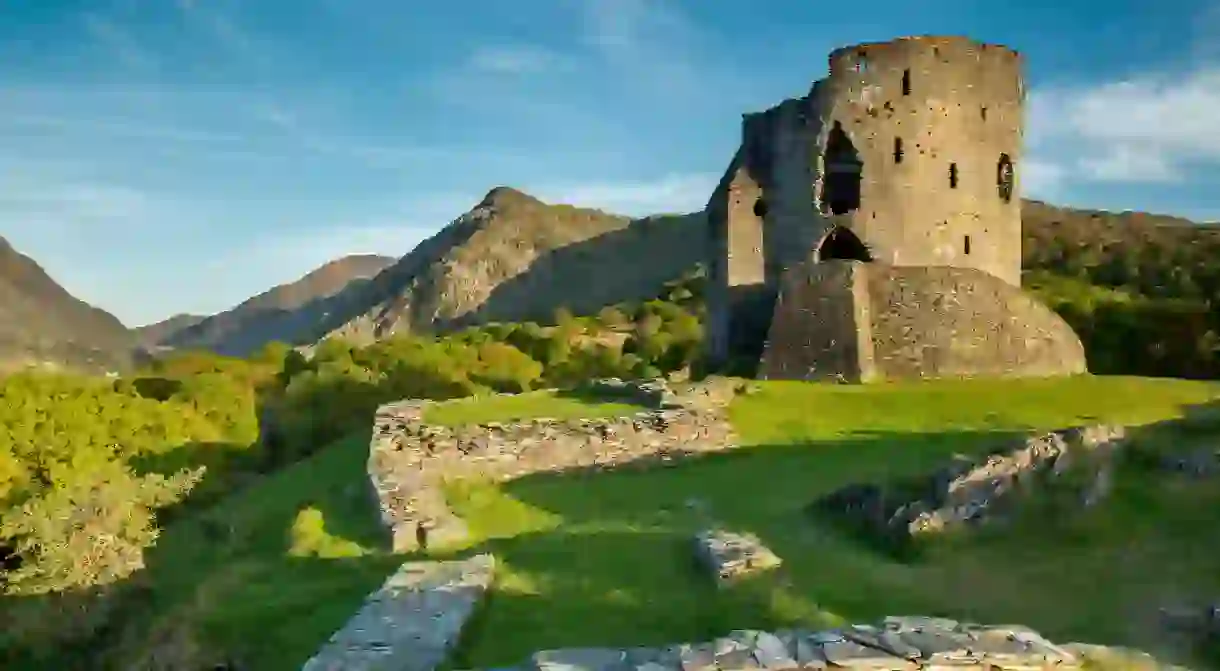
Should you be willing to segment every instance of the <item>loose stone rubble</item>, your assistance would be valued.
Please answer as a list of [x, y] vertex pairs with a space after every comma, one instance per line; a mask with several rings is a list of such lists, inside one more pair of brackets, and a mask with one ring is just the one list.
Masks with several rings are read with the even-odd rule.
[[1102, 658], [1152, 659], [1142, 653], [1077, 644], [1057, 646], [1026, 626], [987, 626], [931, 617], [889, 617], [874, 625], [855, 625], [828, 631], [788, 630], [773, 632], [738, 630], [709, 642], [676, 644], [652, 648], [578, 648], [541, 651], [513, 667], [500, 667], [497, 671], [733, 671], [760, 670], [785, 671], [843, 668], [864, 671], [956, 670], [961, 671], [1019, 671], [1049, 669], [1072, 670], [1082, 668], [1086, 662]]
[[617, 390], [618, 398], [633, 394], [658, 406], [626, 417], [561, 420], [541, 418], [514, 422], [492, 422], [454, 427], [424, 424], [422, 419], [429, 401], [409, 400], [383, 405], [377, 410], [367, 469], [384, 525], [390, 530], [394, 551], [409, 551], [465, 538], [467, 528], [447, 507], [439, 484], [446, 479], [467, 477], [504, 481], [539, 472], [553, 472], [576, 468], [598, 469], [632, 464], [646, 466], [670, 462], [687, 455], [732, 449], [736, 441], [719, 399], [711, 388], [680, 396], [671, 392], [663, 382], [628, 383], [603, 380], [600, 386]]
[[491, 584], [495, 563], [492, 555], [482, 554], [460, 561], [404, 563], [378, 590], [368, 597], [359, 611], [328, 642], [316, 655], [304, 664], [301, 671], [431, 671], [444, 662], [467, 621]]
[[695, 537], [695, 553], [698, 562], [714, 576], [718, 583], [725, 584], [747, 575], [772, 569], [781, 565], [781, 559], [769, 549], [753, 534], [737, 533], [714, 529], [700, 532]]
[[852, 484], [813, 502], [811, 509], [831, 513], [852, 522], [872, 535], [890, 540], [905, 541], [912, 537], [980, 522], [1000, 512], [999, 503], [1010, 493], [1032, 482], [1039, 476], [1056, 477], [1075, 464], [1081, 465], [1092, 476], [1080, 492], [1081, 506], [1092, 505], [1105, 496], [1113, 481], [1114, 452], [1127, 436], [1122, 426], [1097, 425], [1056, 431], [1023, 440], [1018, 446], [991, 454], [981, 459], [959, 458], [930, 476], [896, 483]]

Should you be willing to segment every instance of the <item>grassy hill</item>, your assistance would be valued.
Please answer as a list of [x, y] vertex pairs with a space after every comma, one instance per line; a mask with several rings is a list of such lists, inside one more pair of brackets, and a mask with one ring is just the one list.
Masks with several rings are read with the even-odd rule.
[[[1154, 596], [1220, 588], [1220, 577], [1212, 570], [1220, 497], [1213, 486], [1167, 488], [1128, 473], [1111, 502], [1079, 517], [1052, 521], [1035, 511], [1009, 535], [978, 535], [919, 564], [901, 564], [817, 525], [800, 512], [814, 498], [846, 483], [929, 470], [954, 452], [976, 450], [1011, 432], [1089, 422], [1148, 423], [1182, 415], [1189, 407], [1216, 399], [1220, 388], [1207, 382], [1085, 377], [1061, 380], [934, 382], [860, 387], [763, 382], [758, 393], [736, 399], [730, 414], [746, 448], [673, 468], [596, 476], [532, 476], [498, 487], [478, 483], [453, 486], [450, 499], [475, 532], [467, 547], [435, 555], [492, 551], [504, 561], [492, 596], [460, 650], [457, 667], [510, 663], [539, 648], [588, 645], [635, 645], [709, 638], [735, 628], [814, 625], [908, 612], [1030, 624], [1052, 637], [1147, 646], [1136, 619], [1155, 605]], [[388, 554], [365, 488], [366, 429], [286, 469], [266, 475], [212, 508], [168, 525], [139, 580], [145, 597], [96, 653], [122, 668], [151, 668], [152, 658], [202, 665], [231, 661], [267, 671], [297, 668], [404, 557]], [[701, 523], [686, 504], [704, 500], [717, 519], [760, 536], [788, 562], [779, 574], [718, 593], [691, 565], [688, 536]], [[555, 413], [555, 401], [539, 395], [511, 401], [457, 401], [436, 411], [486, 420]], [[615, 413], [614, 408], [587, 408], [589, 414]]]

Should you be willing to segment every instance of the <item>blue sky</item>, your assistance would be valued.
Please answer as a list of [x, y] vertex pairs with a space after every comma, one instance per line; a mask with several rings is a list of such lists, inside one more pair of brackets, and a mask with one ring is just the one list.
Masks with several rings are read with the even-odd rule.
[[878, 0], [827, 10], [836, 4], [809, 0], [684, 0], [466, 0], [455, 2], [369, 0], [0, 0], [0, 234], [44, 265], [69, 291], [137, 326], [179, 312], [215, 312], [348, 252], [402, 254], [471, 206], [492, 186], [509, 184], [544, 198], [632, 214], [700, 209], [738, 141], [740, 115], [802, 93], [826, 71], [826, 53], [836, 46], [909, 34], [962, 34], [1015, 47], [1026, 55], [1029, 101], [1025, 194], [1064, 204], [1166, 212], [1220, 220], [1220, 4], [1215, 0], [971, 0]]

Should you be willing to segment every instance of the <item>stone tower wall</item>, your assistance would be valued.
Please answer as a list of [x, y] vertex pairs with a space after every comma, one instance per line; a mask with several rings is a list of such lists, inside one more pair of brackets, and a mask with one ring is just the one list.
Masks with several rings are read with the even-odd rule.
[[848, 382], [970, 376], [1037, 377], [1079, 374], [1087, 371], [1083, 346], [1064, 319], [1020, 289], [980, 269], [943, 267], [904, 267], [854, 261], [816, 261], [811, 259], [786, 271], [759, 371], [760, 379], [837, 380]]
[[[1010, 49], [956, 37], [920, 37], [841, 48], [830, 55], [830, 74], [811, 101], [821, 122], [819, 147], [825, 147], [826, 138], [836, 121], [850, 138], [863, 163], [859, 209], [840, 216], [870, 248], [876, 260], [899, 266], [948, 266], [977, 268], [1018, 286], [1020, 282], [1020, 196], [1016, 176], [1008, 199], [1000, 196], [999, 179], [1001, 156], [1005, 154], [1019, 175], [1023, 97], [1020, 56]], [[822, 156], [813, 160], [813, 190], [821, 208], [825, 206]], [[901, 141], [901, 159], [896, 161], [896, 141]], [[951, 166], [955, 166], [956, 186], [951, 185]]]

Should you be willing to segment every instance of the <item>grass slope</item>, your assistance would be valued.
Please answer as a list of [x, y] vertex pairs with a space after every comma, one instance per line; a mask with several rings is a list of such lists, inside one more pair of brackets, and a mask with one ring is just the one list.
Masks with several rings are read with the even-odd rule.
[[[306, 460], [249, 487], [201, 515], [173, 523], [163, 532], [142, 576], [150, 597], [113, 647], [119, 659], [111, 660], [113, 668], [207, 668], [225, 661], [238, 661], [240, 667], [265, 670], [296, 669], [353, 614], [365, 595], [375, 589], [403, 559], [389, 554], [369, 499], [365, 474], [369, 434], [365, 433], [340, 442]], [[166, 666], [152, 666], [153, 658]]]
[[[1011, 536], [985, 537], [918, 567], [901, 565], [810, 523], [799, 512], [811, 499], [844, 483], [926, 470], [955, 451], [971, 450], [1012, 431], [1093, 421], [1146, 423], [1173, 416], [1218, 394], [1216, 385], [1170, 380], [1088, 377], [1058, 381], [940, 382], [862, 387], [763, 382], [757, 394], [739, 398], [731, 410], [745, 449], [651, 472], [529, 477], [498, 487], [473, 482], [453, 486], [452, 504], [470, 523], [473, 541], [436, 557], [490, 550], [504, 561], [493, 594], [470, 628], [454, 665], [480, 667], [513, 662], [538, 649], [587, 645], [642, 645], [713, 638], [735, 628], [827, 623], [907, 612], [1023, 622], [1057, 636], [1121, 642], [1133, 639], [1131, 605], [1149, 597], [1149, 578], [1161, 578], [1160, 587], [1218, 585], [1202, 568], [1217, 548], [1202, 542], [1218, 514], [1194, 509], [1195, 492], [1122, 485], [1119, 501], [1076, 525], [1034, 526]], [[202, 515], [170, 524], [149, 561], [147, 603], [115, 641], [118, 668], [139, 668], [154, 656], [174, 668], [202, 668], [230, 657], [246, 667], [269, 671], [298, 668], [405, 557], [387, 553], [367, 493], [364, 473], [368, 433], [340, 442], [296, 466], [266, 478]], [[719, 594], [692, 566], [688, 535], [707, 521], [686, 503], [704, 501], [717, 521], [758, 534], [787, 561], [778, 573]], [[565, 398], [539, 394], [441, 410], [428, 421], [489, 420], [528, 415], [605, 414], [605, 408], [582, 408]]]
[[[931, 468], [955, 452], [978, 450], [1015, 431], [1101, 421], [1140, 424], [1180, 415], [1186, 407], [1215, 397], [1216, 385], [1168, 380], [1086, 377], [1063, 380], [935, 382], [864, 387], [771, 383], [734, 404], [732, 418], [747, 448], [673, 468], [582, 477], [578, 475], [528, 477], [499, 488], [471, 484], [454, 490], [455, 505], [485, 540], [474, 544], [501, 557], [504, 563], [494, 595], [464, 642], [456, 667], [484, 667], [513, 662], [538, 649], [588, 645], [643, 645], [712, 638], [735, 628], [827, 624], [899, 613], [941, 614], [985, 621], [1014, 621], [1045, 629], [1051, 636], [1131, 643], [1138, 633], [1132, 621], [1155, 582], [1168, 591], [1178, 582], [1219, 587], [1220, 576], [1203, 574], [1204, 561], [1217, 549], [1202, 524], [1193, 536], [1177, 536], [1186, 520], [1198, 518], [1189, 493], [1174, 494], [1124, 482], [1116, 502], [1073, 524], [1050, 526], [1031, 523], [1014, 534], [990, 537], [919, 565], [903, 565], [808, 521], [800, 511], [811, 499], [849, 482], [902, 476]], [[781, 571], [720, 594], [692, 566], [689, 535], [707, 520], [687, 503], [702, 500], [715, 521], [758, 534], [787, 561]], [[1145, 520], [1138, 535], [1122, 533], [1135, 516]], [[1150, 547], [1139, 556], [1129, 552], [1133, 537]], [[1148, 519], [1180, 520], [1176, 526], [1159, 527]]]
[[453, 426], [472, 423], [503, 422], [529, 418], [550, 418], [562, 420], [583, 418], [624, 416], [643, 411], [645, 407], [624, 403], [590, 403], [575, 397], [563, 395], [552, 390], [546, 390], [513, 395], [462, 398], [431, 405], [424, 412], [425, 423]]

